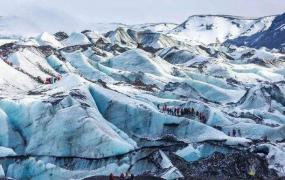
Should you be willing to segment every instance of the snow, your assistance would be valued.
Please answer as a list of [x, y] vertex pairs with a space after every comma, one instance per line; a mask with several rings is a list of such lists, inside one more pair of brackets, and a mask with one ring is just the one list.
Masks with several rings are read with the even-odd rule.
[[130, 50], [120, 55], [110, 59], [108, 61], [106, 64], [107, 65], [112, 68], [113, 68], [126, 71], [131, 71], [135, 72], [140, 71], [142, 72], [160, 76], [161, 75], [169, 74], [171, 71], [171, 67], [172, 65], [166, 62], [159, 59], [153, 59], [147, 54], [140, 50]]
[[1, 159], [3, 157], [11, 156], [15, 156], [16, 154], [12, 149], [0, 146], [0, 155]]
[[61, 179], [65, 177], [66, 178], [72, 178], [72, 175], [73, 177], [75, 173], [73, 173], [67, 170], [58, 167], [54, 168], [51, 168], [49, 164], [48, 166], [41, 161], [37, 161], [33, 158], [29, 158], [31, 159], [25, 160], [23, 162], [11, 164], [8, 168], [7, 172], [7, 176], [10, 177], [17, 179]]
[[[58, 74], [47, 62], [44, 56], [41, 54], [37, 52], [32, 48], [30, 49], [24, 49], [23, 51], [14, 53], [9, 56], [7, 60], [13, 64], [14, 65], [12, 66], [20, 69], [26, 73], [29, 74], [35, 78], [38, 77], [42, 77], [40, 78], [45, 79], [51, 75], [48, 74], [53, 74], [54, 76], [58, 75]], [[40, 70], [41, 68], [45, 70], [47, 72], [44, 72]]]
[[54, 55], [52, 55], [48, 57], [47, 60], [48, 64], [56, 71], [59, 73], [67, 73], [69, 71], [67, 66], [62, 62]]
[[2, 165], [0, 165], [0, 177], [4, 177], [5, 175], [5, 173], [3, 169]]
[[55, 48], [59, 48], [63, 47], [63, 46], [60, 42], [56, 40], [55, 36], [47, 32], [42, 33], [40, 36], [39, 36], [36, 38], [40, 45], [49, 45]]
[[165, 33], [171, 30], [177, 26], [177, 24], [173, 23], [147, 23], [145, 24], [131, 25], [130, 28], [135, 30], [140, 31], [150, 30], [154, 32], [160, 32]]
[[183, 178], [183, 176], [179, 170], [177, 168], [173, 167], [173, 165], [166, 155], [160, 150], [159, 152], [162, 158], [161, 165], [162, 168], [165, 169], [171, 169], [163, 175], [161, 177], [165, 179], [172, 179]]
[[84, 34], [80, 33], [79, 33], [74, 32], [70, 34], [68, 38], [62, 41], [62, 43], [66, 46], [82, 45], [86, 44], [90, 44], [90, 42], [86, 36]]
[[274, 17], [266, 17], [258, 19], [246, 19], [224, 16], [216, 16], [190, 16], [186, 21], [169, 32], [169, 34], [173, 36], [178, 38], [206, 44], [221, 42], [223, 42], [228, 39], [232, 39], [242, 35], [247, 36], [254, 34], [260, 31], [263, 31], [269, 28]]
[[8, 120], [7, 114], [0, 109], [0, 125], [1, 129], [0, 136], [0, 146], [8, 146], [8, 138], [9, 140], [8, 133], [8, 122], [7, 118]]
[[[67, 156], [88, 157], [93, 157], [95, 158], [111, 156], [117, 154], [123, 154], [135, 149], [136, 143], [129, 139], [127, 135], [106, 121], [99, 113], [96, 107], [84, 109], [79, 107], [80, 103], [71, 97], [65, 97], [60, 103], [61, 108], [55, 109], [49, 104], [44, 103], [31, 100], [27, 100], [17, 103], [10, 101], [0, 101], [0, 108], [4, 110], [9, 116], [9, 122], [18, 129], [22, 129], [22, 133], [28, 144], [25, 152], [29, 154], [40, 155]], [[20, 122], [18, 117], [22, 117]], [[37, 121], [37, 119], [41, 119], [41, 121]], [[61, 132], [57, 130], [61, 128]], [[72, 141], [68, 140], [72, 137]]]
[[85, 35], [90, 39], [92, 39], [90, 41], [94, 43], [97, 43], [95, 42], [101, 38], [105, 40], [105, 41], [109, 41], [110, 40], [106, 38], [101, 34], [95, 31], [89, 31], [91, 32], [86, 32]]
[[208, 144], [205, 144], [199, 145], [195, 148], [192, 144], [189, 144], [188, 146], [182, 149], [177, 151], [176, 154], [186, 160], [190, 162], [193, 162], [203, 158], [205, 158], [209, 156], [215, 152], [228, 153], [230, 150], [226, 148], [216, 146]]
[[95, 24], [91, 24], [89, 25], [90, 29], [91, 29], [97, 32], [102, 33], [106, 33], [110, 31], [113, 31], [120, 27], [128, 27], [128, 25], [120, 23], [93, 23]]
[[113, 80], [113, 79], [104, 73], [98, 70], [96, 67], [89, 63], [91, 60], [86, 57], [85, 55], [80, 52], [75, 52], [71, 53], [63, 53], [63, 55], [67, 60], [75, 69], [79, 71], [80, 74], [89, 80], [95, 81], [100, 79], [106, 82], [112, 82]]
[[[1, 68], [0, 75], [0, 86], [5, 88], [0, 88], [1, 95], [7, 94], [10, 92], [16, 92], [19, 90], [28, 90], [36, 87], [36, 83], [30, 79], [27, 75], [21, 73], [13, 68], [7, 64], [1, 59], [0, 60], [0, 70]], [[18, 78], [13, 78], [16, 77]]]
[[108, 34], [107, 38], [108, 37], [113, 45], [116, 44], [123, 44], [124, 46], [128, 45], [126, 46], [131, 46], [136, 47], [137, 45], [137, 44], [133, 39], [127, 32], [127, 30], [121, 27], [120, 27], [115, 30], [116, 31], [112, 31]]
[[4, 45], [4, 44], [16, 42], [18, 41], [18, 39], [14, 39], [10, 38], [4, 39], [5, 38], [2, 39], [1, 37], [0, 42], [0, 46]]
[[[210, 127], [195, 121], [190, 121], [183, 118], [179, 118], [162, 114], [154, 111], [152, 111], [153, 107], [143, 102], [131, 99], [130, 98], [120, 94], [108, 91], [104, 91], [99, 87], [89, 89], [100, 111], [106, 119], [125, 131], [134, 133], [138, 136], [151, 138], [151, 139], [160, 137], [163, 130], [164, 125], [170, 123], [176, 123], [180, 130], [174, 133], [173, 136], [175, 136], [179, 139], [186, 142], [200, 142], [208, 140], [218, 140], [216, 141], [227, 140], [226, 144], [239, 144], [246, 145], [251, 141], [241, 138], [233, 138], [226, 135]], [[128, 117], [127, 125], [124, 117]], [[195, 133], [189, 129], [196, 129]], [[144, 126], [147, 121], [148, 126]], [[112, 114], [109, 112], [113, 112]]]

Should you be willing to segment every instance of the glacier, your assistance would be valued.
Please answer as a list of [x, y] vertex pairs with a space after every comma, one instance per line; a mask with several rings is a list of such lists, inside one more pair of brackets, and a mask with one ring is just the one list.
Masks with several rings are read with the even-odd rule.
[[[250, 37], [258, 33], [266, 33], [276, 26], [274, 19], [280, 20], [280, 16], [273, 16], [258, 18], [248, 18], [229, 16], [202, 15], [189, 17], [183, 24], [168, 23], [129, 25], [117, 24], [107, 31], [84, 30], [80, 32], [46, 32], [26, 38], [13, 36], [9, 42], [3, 36], [0, 47], [0, 177], [19, 179], [87, 179], [99, 177], [118, 176], [122, 173], [147, 178], [176, 179], [220, 177], [270, 179], [285, 176], [285, 97], [285, 58], [282, 48], [271, 49], [267, 47], [239, 46], [234, 39], [246, 36]], [[196, 113], [181, 113], [190, 109]]]

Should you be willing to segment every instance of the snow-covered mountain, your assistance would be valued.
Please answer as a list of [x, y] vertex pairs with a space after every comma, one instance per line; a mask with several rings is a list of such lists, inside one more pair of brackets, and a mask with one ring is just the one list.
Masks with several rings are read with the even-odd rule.
[[285, 13], [281, 15], [277, 16], [273, 21], [271, 25], [267, 30], [259, 32], [252, 34], [247, 34], [232, 40], [230, 40], [227, 42], [235, 44], [240, 46], [243, 45], [256, 48], [265, 47], [272, 49], [272, 48], [281, 49], [284, 51], [285, 43], [284, 45], [285, 29]]
[[18, 38], [5, 43], [5, 37], [0, 50], [0, 175], [17, 179], [79, 179], [98, 178], [112, 174], [119, 177], [121, 173], [135, 174], [145, 179], [156, 178], [168, 179], [189, 178], [207, 178], [211, 177], [249, 179], [273, 179], [285, 175], [285, 80], [285, 55], [277, 49], [241, 47], [231, 44], [222, 42], [245, 34], [249, 36], [258, 32], [266, 32], [279, 18], [270, 17], [255, 19], [227, 16], [192, 16], [182, 25], [167, 24], [150, 24], [131, 26], [124, 25], [105, 33], [100, 33], [95, 30], [85, 30], [81, 32], [59, 32], [54, 34], [47, 32], [28, 38]]
[[171, 23], [145, 23], [147, 24], [142, 24], [134, 25], [130, 26], [131, 29], [138, 30], [138, 31], [149, 30], [156, 32], [166, 33], [167, 32], [171, 30], [177, 26], [179, 24]]
[[211, 15], [200, 15], [196, 16], [191, 16], [184, 22], [169, 32], [171, 35], [179, 37], [179, 38], [199, 43], [209, 44], [212, 43], [223, 42], [226, 40], [235, 38], [241, 36], [247, 36], [263, 31], [267, 30], [271, 24], [274, 16], [265, 17], [261, 18], [246, 18], [233, 16]]

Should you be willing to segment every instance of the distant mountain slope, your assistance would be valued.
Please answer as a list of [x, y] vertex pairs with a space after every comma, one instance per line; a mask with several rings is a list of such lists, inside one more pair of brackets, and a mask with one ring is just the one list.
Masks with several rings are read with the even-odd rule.
[[142, 24], [134, 25], [130, 26], [131, 29], [138, 30], [150, 30], [156, 32], [167, 32], [175, 28], [179, 24], [171, 23], [145, 23], [147, 24]]
[[246, 18], [233, 16], [217, 15], [197, 15], [195, 16], [191, 16], [184, 22], [172, 30], [169, 34], [173, 36], [179, 37], [179, 38], [196, 42], [201, 43], [207, 44], [226, 41], [227, 39], [231, 39], [236, 38], [240, 36], [246, 35], [250, 35], [254, 34], [258, 32], [264, 31], [269, 28], [274, 17], [274, 16], [265, 17], [259, 18]]
[[283, 49], [285, 46], [284, 42], [285, 34], [285, 13], [281, 15], [277, 16], [273, 21], [271, 25], [267, 30], [260, 32], [255, 33], [255, 34], [247, 36], [237, 37], [236, 39], [227, 41], [227, 42], [232, 43], [239, 46], [244, 45], [251, 47], [258, 48], [263, 47], [263, 46], [271, 49], [274, 48], [279, 49]]
[[47, 12], [45, 16], [38, 17], [34, 17], [35, 20], [31, 21], [22, 17], [10, 16], [0, 18], [0, 36], [10, 37], [13, 36], [28, 37], [35, 36], [45, 31], [52, 33], [59, 31], [64, 31], [68, 33], [82, 31], [88, 29], [102, 33], [113, 31], [120, 27], [130, 29], [137, 31], [144, 31], [148, 30], [172, 36], [181, 41], [185, 40], [197, 44], [201, 44], [222, 43], [230, 39], [235, 39], [244, 36], [250, 36], [260, 32], [267, 31], [275, 17], [276, 16], [271, 16], [259, 18], [246, 18], [234, 16], [218, 15], [202, 15], [190, 16], [186, 21], [179, 25], [172, 23], [150, 23], [133, 25], [129, 25], [118, 23], [85, 23], [78, 20], [74, 20], [74, 26], [72, 17], [61, 15], [57, 18], [55, 18], [58, 13], [51, 13], [51, 16], [56, 20], [52, 21], [45, 17], [49, 14]]

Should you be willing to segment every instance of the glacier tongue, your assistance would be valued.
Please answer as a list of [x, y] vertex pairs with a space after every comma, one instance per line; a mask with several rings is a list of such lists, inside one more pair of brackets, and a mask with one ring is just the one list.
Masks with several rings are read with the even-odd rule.
[[89, 30], [68, 34], [64, 32], [53, 34], [45, 32], [38, 36], [27, 39], [17, 39], [0, 45], [0, 175], [17, 179], [77, 179], [105, 177], [110, 175], [119, 176], [123, 173], [149, 178], [156, 177], [166, 179], [189, 178], [228, 177], [249, 179], [253, 177], [266, 179], [284, 175], [285, 164], [283, 162], [285, 133], [285, 109], [284, 56], [282, 52], [276, 49], [240, 47], [222, 42], [244, 35], [252, 35], [259, 31], [266, 32], [275, 16], [256, 19], [227, 16], [192, 16], [181, 25], [169, 24], [149, 24], [120, 27], [104, 34]]

